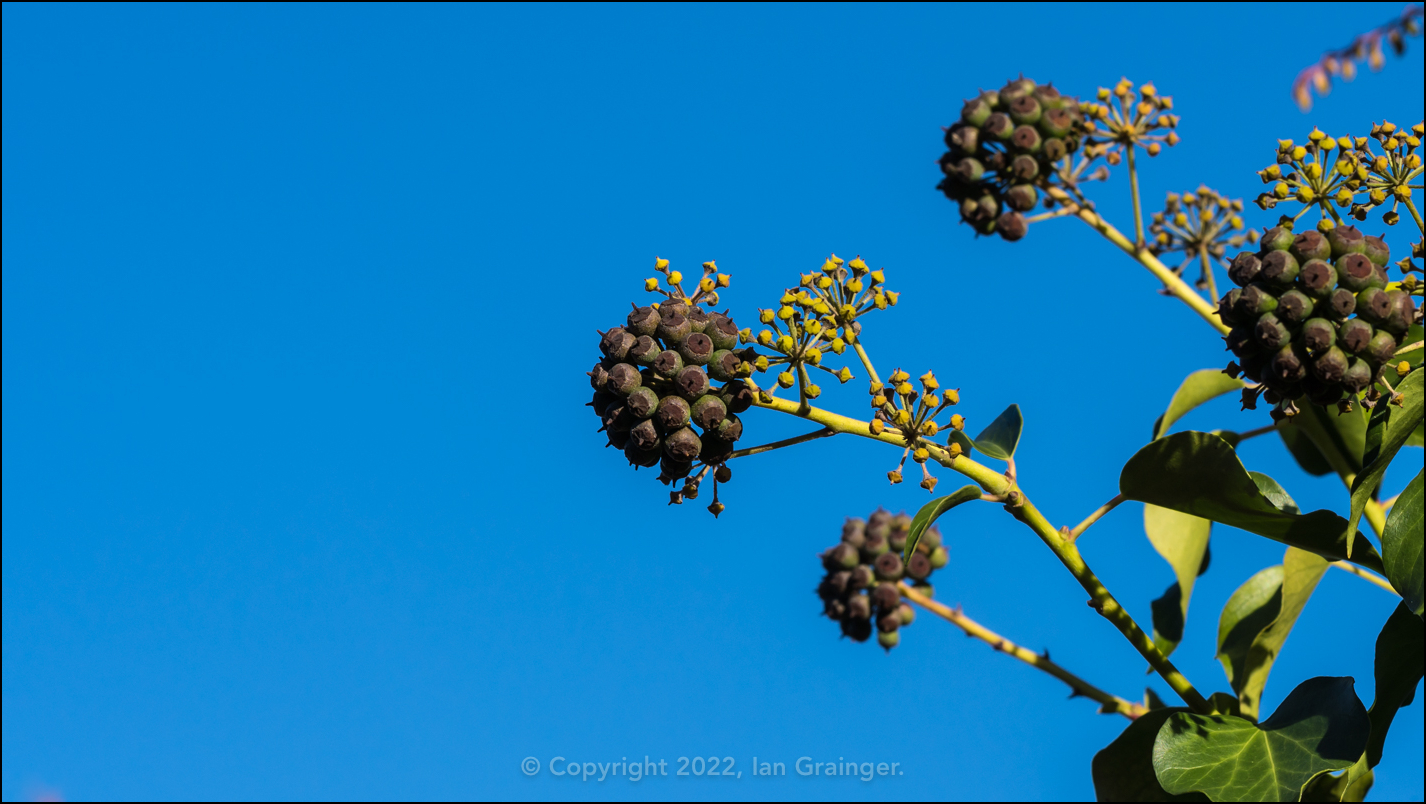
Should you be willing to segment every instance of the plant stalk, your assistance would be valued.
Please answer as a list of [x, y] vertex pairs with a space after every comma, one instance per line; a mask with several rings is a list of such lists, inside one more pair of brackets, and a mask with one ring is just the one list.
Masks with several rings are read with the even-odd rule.
[[1016, 644], [974, 621], [958, 609], [952, 609], [921, 594], [903, 582], [898, 582], [902, 596], [950, 622], [970, 636], [981, 640], [995, 649], [1049, 674], [1069, 685], [1076, 695], [1086, 697], [1101, 704], [1103, 712], [1120, 714], [1132, 720], [1146, 713], [1148, 709], [1144, 706], [1103, 691], [1066, 670], [1049, 659], [1047, 654], [1041, 655]]

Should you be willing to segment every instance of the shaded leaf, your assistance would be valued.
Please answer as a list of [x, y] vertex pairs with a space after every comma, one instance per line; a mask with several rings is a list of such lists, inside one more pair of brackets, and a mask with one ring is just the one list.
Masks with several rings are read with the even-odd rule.
[[1371, 726], [1365, 709], [1353, 691], [1352, 678], [1317, 677], [1304, 682], [1291, 692], [1271, 718], [1259, 725], [1241, 717], [1176, 712], [1167, 719], [1157, 734], [1152, 755], [1156, 778], [1167, 794], [1202, 792], [1214, 801], [1298, 801], [1304, 786], [1321, 772], [1346, 769], [1355, 763], [1365, 747]]
[[1231, 685], [1236, 690], [1248, 676], [1247, 661], [1250, 649], [1257, 636], [1276, 619], [1281, 610], [1283, 566], [1275, 565], [1259, 570], [1231, 595], [1220, 615], [1217, 656]]
[[[1321, 510], [1302, 515], [1281, 511], [1259, 492], [1256, 481], [1246, 472], [1233, 449], [1222, 439], [1207, 433], [1188, 431], [1167, 436], [1145, 446], [1126, 463], [1120, 478], [1120, 491], [1125, 497], [1222, 523], [1336, 560], [1346, 558], [1346, 521], [1331, 511]], [[1361, 543], [1351, 561], [1380, 572], [1381, 558], [1365, 537], [1359, 537]]]
[[1346, 545], [1348, 553], [1352, 553], [1356, 528], [1367, 502], [1375, 491], [1387, 467], [1409, 436], [1423, 422], [1423, 371], [1414, 371], [1403, 379], [1395, 388], [1403, 395], [1401, 408], [1382, 400], [1372, 409], [1366, 441], [1367, 447], [1363, 459], [1364, 467], [1354, 480], [1351, 492], [1351, 513]]
[[1286, 447], [1296, 460], [1300, 467], [1312, 475], [1321, 476], [1333, 473], [1333, 469], [1331, 465], [1305, 432], [1301, 428], [1289, 427], [1278, 427], [1277, 431]]
[[1162, 597], [1152, 603], [1155, 644], [1168, 656], [1182, 639], [1183, 629], [1195, 581], [1203, 566], [1212, 524], [1209, 520], [1154, 505], [1145, 505], [1144, 524], [1146, 534], [1157, 552], [1167, 561], [1175, 573], [1176, 581]]
[[1419, 617], [1423, 616], [1423, 473], [1419, 470], [1415, 477], [1401, 493], [1389, 513], [1382, 537], [1382, 550], [1386, 576], [1401, 595], [1409, 609]]
[[1153, 438], [1157, 439], [1166, 433], [1176, 421], [1198, 406], [1217, 397], [1243, 388], [1245, 384], [1240, 380], [1229, 377], [1220, 369], [1201, 369], [1187, 376], [1173, 396], [1165, 413], [1155, 422]]
[[903, 551], [903, 560], [908, 561], [927, 528], [940, 516], [947, 511], [967, 501], [980, 499], [982, 492], [978, 486], [967, 485], [948, 495], [933, 500], [922, 507], [913, 518], [908, 533]]
[[1001, 460], [1008, 460], [1014, 456], [1023, 427], [1023, 418], [1018, 405], [1012, 404], [1004, 411], [974, 439], [973, 443], [976, 449], [990, 457]]
[[1300, 413], [1277, 428], [1287, 442], [1289, 432], [1316, 449], [1316, 454], [1326, 463], [1330, 470], [1345, 478], [1360, 473], [1365, 444], [1369, 410], [1357, 404], [1348, 413], [1341, 413], [1334, 407], [1327, 408], [1317, 405], [1303, 404]]
[[1182, 707], [1153, 709], [1135, 720], [1112, 742], [1097, 753], [1092, 761], [1091, 768], [1097, 802], [1137, 802], [1209, 801], [1202, 793], [1191, 792], [1183, 795], [1170, 795], [1160, 785], [1154, 772], [1153, 759], [1154, 743], [1159, 730], [1171, 715], [1190, 711]]
[[1276, 508], [1280, 511], [1291, 514], [1300, 514], [1300, 509], [1285, 489], [1272, 478], [1262, 473], [1249, 471], [1249, 475], [1253, 480], [1260, 493]]
[[1282, 587], [1279, 596], [1279, 610], [1274, 620], [1254, 638], [1244, 660], [1244, 674], [1233, 683], [1243, 716], [1257, 719], [1263, 690], [1272, 667], [1297, 619], [1330, 563], [1316, 554], [1290, 547], [1284, 555]]
[[1303, 788], [1300, 801], [1305, 802], [1359, 802], [1364, 800], [1374, 781], [1374, 772], [1367, 767], [1363, 756], [1347, 770], [1339, 773], [1324, 772], [1316, 776]]
[[948, 440], [951, 443], [958, 444], [961, 448], [961, 454], [969, 456], [974, 446], [970, 438], [959, 430], [952, 430]]
[[1374, 767], [1380, 762], [1387, 732], [1398, 709], [1411, 703], [1417, 683], [1422, 679], [1426, 653], [1426, 624], [1402, 602], [1398, 605], [1379, 634], [1376, 644], [1374, 677], [1376, 686], [1376, 696], [1370, 711], [1371, 735], [1366, 748], [1367, 766]]

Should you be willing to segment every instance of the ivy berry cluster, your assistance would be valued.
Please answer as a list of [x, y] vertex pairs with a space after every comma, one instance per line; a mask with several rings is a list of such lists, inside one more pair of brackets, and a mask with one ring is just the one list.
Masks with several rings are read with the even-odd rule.
[[915, 610], [902, 600], [897, 583], [909, 579], [917, 592], [929, 598], [935, 593], [928, 580], [933, 572], [948, 563], [948, 553], [935, 526], [924, 533], [907, 562], [902, 557], [912, 520], [904, 513], [893, 516], [882, 508], [865, 519], [850, 518], [845, 522], [839, 543], [821, 554], [825, 575], [817, 589], [827, 617], [839, 623], [843, 634], [856, 642], [867, 641], [875, 629], [879, 644], [888, 651], [899, 644], [901, 628], [915, 620]]

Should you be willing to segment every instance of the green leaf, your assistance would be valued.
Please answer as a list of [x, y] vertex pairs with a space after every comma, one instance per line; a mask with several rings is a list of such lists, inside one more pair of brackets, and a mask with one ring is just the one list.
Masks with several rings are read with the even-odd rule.
[[1402, 407], [1398, 408], [1382, 399], [1373, 408], [1367, 433], [1367, 448], [1364, 454], [1364, 467], [1354, 480], [1351, 492], [1351, 514], [1347, 532], [1346, 549], [1351, 554], [1357, 525], [1368, 501], [1376, 490], [1388, 465], [1412, 432], [1423, 422], [1423, 371], [1412, 371], [1395, 388], [1402, 396]]
[[1331, 465], [1305, 432], [1299, 427], [1278, 427], [1277, 431], [1283, 442], [1303, 470], [1314, 476], [1323, 476], [1334, 472]]
[[[1322, 510], [1300, 515], [1279, 510], [1263, 495], [1230, 446], [1215, 435], [1188, 431], [1170, 435], [1148, 444], [1129, 460], [1121, 473], [1120, 490], [1126, 498], [1168, 508], [1238, 528], [1336, 560], [1347, 558], [1345, 538], [1346, 522], [1334, 512]], [[1352, 561], [1375, 571], [1382, 571], [1380, 557], [1364, 536]]]
[[978, 486], [966, 485], [950, 495], [935, 499], [923, 506], [912, 519], [903, 551], [903, 560], [908, 561], [927, 528], [940, 516], [947, 511], [967, 501], [980, 499], [982, 492]]
[[1224, 394], [1241, 389], [1245, 384], [1240, 380], [1229, 377], [1220, 369], [1204, 369], [1193, 372], [1186, 378], [1174, 394], [1166, 411], [1156, 422], [1152, 438], [1156, 439], [1165, 434], [1176, 421], [1193, 409], [1204, 403]]
[[1330, 563], [1316, 554], [1288, 547], [1282, 565], [1267, 568], [1254, 575], [1231, 596], [1220, 617], [1217, 655], [1238, 698], [1240, 713], [1247, 718], [1256, 719], [1263, 689], [1274, 662], [1303, 608]]
[[1010, 460], [1016, 450], [1023, 426], [1023, 418], [1018, 405], [1012, 404], [1004, 411], [974, 439], [974, 447], [987, 456], [1001, 460]]
[[1179, 711], [1168, 718], [1158, 732], [1152, 753], [1156, 778], [1167, 794], [1202, 792], [1214, 801], [1298, 801], [1304, 786], [1321, 772], [1346, 769], [1355, 763], [1366, 745], [1371, 726], [1365, 709], [1353, 691], [1353, 678], [1317, 677], [1304, 682], [1291, 692], [1271, 718], [1261, 724], [1230, 715], [1201, 715]]
[[1300, 801], [1305, 802], [1359, 802], [1364, 800], [1374, 781], [1374, 774], [1366, 765], [1365, 757], [1362, 757], [1347, 770], [1337, 774], [1326, 772], [1319, 774], [1303, 787]]
[[1382, 537], [1382, 550], [1386, 576], [1401, 595], [1411, 611], [1419, 617], [1423, 616], [1423, 472], [1419, 472], [1401, 493], [1390, 510]]
[[1417, 683], [1422, 679], [1426, 661], [1426, 624], [1404, 604], [1400, 602], [1377, 637], [1374, 672], [1376, 688], [1375, 698], [1369, 714], [1371, 725], [1371, 736], [1366, 747], [1367, 766], [1374, 767], [1380, 762], [1387, 732], [1398, 709], [1412, 703]]
[[1167, 561], [1175, 573], [1176, 581], [1163, 596], [1152, 603], [1155, 644], [1168, 656], [1181, 640], [1189, 604], [1195, 581], [1203, 566], [1212, 523], [1208, 520], [1153, 505], [1145, 505], [1144, 525], [1147, 536], [1157, 552]]
[[1220, 616], [1216, 654], [1231, 685], [1237, 690], [1249, 674], [1247, 662], [1251, 647], [1258, 635], [1276, 619], [1281, 610], [1282, 585], [1284, 573], [1282, 565], [1273, 565], [1257, 572], [1231, 595]]
[[952, 430], [948, 442], [958, 444], [961, 448], [961, 454], [969, 456], [973, 448], [973, 445], [969, 437], [964, 434], [964, 432], [957, 430]]
[[1156, 779], [1153, 764], [1153, 749], [1156, 736], [1166, 720], [1173, 715], [1190, 711], [1182, 707], [1153, 709], [1135, 720], [1113, 741], [1094, 756], [1091, 767], [1097, 802], [1140, 802], [1209, 801], [1202, 793], [1191, 792], [1183, 795], [1169, 795]]
[[1272, 478], [1262, 473], [1250, 471], [1249, 475], [1253, 480], [1260, 494], [1280, 511], [1291, 514], [1300, 514], [1300, 509], [1290, 495]]
[[[1345, 478], [1357, 474], [1361, 470], [1368, 420], [1368, 409], [1356, 404], [1352, 410], [1344, 414], [1334, 407], [1326, 408], [1318, 405], [1304, 404], [1299, 413], [1277, 428], [1286, 443], [1290, 437], [1298, 440], [1298, 449], [1305, 451], [1310, 447], [1315, 448], [1317, 457], [1333, 471]], [[1304, 467], [1308, 466], [1294, 450], [1294, 455]]]

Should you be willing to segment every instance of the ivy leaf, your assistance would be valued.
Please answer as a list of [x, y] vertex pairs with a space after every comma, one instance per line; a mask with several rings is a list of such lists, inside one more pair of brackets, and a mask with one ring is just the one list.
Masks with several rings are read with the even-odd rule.
[[1168, 656], [1181, 640], [1190, 600], [1196, 579], [1203, 568], [1212, 523], [1208, 520], [1153, 505], [1145, 505], [1144, 525], [1147, 536], [1157, 552], [1169, 563], [1177, 579], [1164, 595], [1151, 603], [1155, 644]]
[[1249, 475], [1253, 480], [1260, 494], [1280, 511], [1290, 514], [1300, 514], [1300, 509], [1290, 495], [1272, 478], [1262, 473], [1250, 471]]
[[935, 499], [923, 506], [912, 519], [903, 550], [903, 561], [909, 561], [909, 557], [915, 552], [916, 547], [927, 528], [940, 516], [947, 511], [967, 501], [980, 499], [982, 492], [978, 486], [966, 485], [950, 495]]
[[[1368, 409], [1358, 405], [1345, 414], [1335, 409], [1304, 403], [1299, 414], [1278, 427], [1278, 431], [1304, 469], [1319, 475], [1333, 471], [1345, 478], [1361, 472], [1368, 420]], [[1314, 468], [1319, 470], [1324, 463], [1327, 471], [1312, 472]], [[1300, 453], [1309, 453], [1313, 456], [1306, 459]]]
[[1374, 677], [1376, 688], [1375, 699], [1368, 714], [1371, 722], [1371, 736], [1366, 747], [1367, 765], [1373, 768], [1380, 762], [1385, 738], [1397, 710], [1412, 703], [1417, 683], [1421, 680], [1426, 668], [1426, 625], [1404, 602], [1399, 603], [1379, 634], [1376, 644]]
[[1351, 513], [1346, 534], [1346, 548], [1349, 556], [1353, 549], [1353, 538], [1356, 534], [1356, 528], [1367, 502], [1375, 491], [1388, 465], [1413, 431], [1423, 422], [1423, 371], [1412, 371], [1395, 388], [1402, 396], [1402, 407], [1398, 408], [1383, 398], [1373, 408], [1367, 432], [1367, 448], [1364, 454], [1364, 466], [1353, 482], [1351, 492]]
[[[1238, 528], [1336, 560], [1347, 558], [1345, 533], [1346, 521], [1331, 511], [1321, 510], [1302, 515], [1281, 511], [1261, 493], [1231, 447], [1219, 437], [1206, 433], [1187, 431], [1167, 436], [1145, 446], [1125, 464], [1120, 480], [1120, 491], [1126, 498], [1168, 508]], [[1380, 557], [1364, 536], [1351, 560], [1374, 571], [1382, 571]]]
[[1282, 583], [1277, 597], [1279, 608], [1274, 620], [1254, 637], [1243, 660], [1243, 674], [1233, 680], [1233, 688], [1237, 692], [1242, 715], [1257, 719], [1263, 690], [1272, 667], [1297, 619], [1331, 563], [1316, 554], [1290, 547], [1284, 555]]
[[1401, 493], [1389, 513], [1382, 537], [1382, 550], [1386, 576], [1402, 596], [1410, 610], [1420, 618], [1423, 614], [1423, 472], [1419, 471], [1416, 476]]
[[1217, 640], [1218, 644], [1216, 656], [1222, 665], [1228, 680], [1236, 690], [1248, 676], [1247, 660], [1254, 639], [1276, 619], [1281, 610], [1283, 565], [1275, 565], [1263, 569], [1254, 574], [1231, 595], [1220, 616]]
[[968, 436], [961, 431], [957, 430], [952, 430], [950, 435], [948, 441], [959, 445], [961, 449], [961, 454], [969, 456], [973, 448], [973, 444]]
[[1190, 411], [1208, 401], [1222, 395], [1242, 388], [1245, 384], [1240, 380], [1229, 377], [1219, 369], [1204, 369], [1193, 372], [1185, 379], [1171, 399], [1168, 409], [1154, 424], [1153, 439], [1157, 439], [1166, 433], [1175, 422]]
[[1016, 450], [1023, 426], [1023, 418], [1018, 405], [1012, 404], [984, 429], [973, 441], [975, 448], [989, 457], [1001, 460], [1010, 460]]
[[1156, 778], [1153, 763], [1153, 749], [1156, 736], [1166, 720], [1174, 714], [1189, 712], [1185, 707], [1156, 708], [1136, 719], [1112, 742], [1097, 753], [1092, 761], [1091, 770], [1097, 800], [1103, 802], [1138, 802], [1209, 801], [1202, 793], [1192, 792], [1181, 795], [1171, 795], [1165, 791]]
[[1353, 689], [1353, 678], [1317, 677], [1304, 682], [1290, 693], [1271, 718], [1259, 725], [1241, 717], [1177, 712], [1168, 718], [1158, 732], [1152, 753], [1156, 778], [1167, 794], [1202, 792], [1214, 801], [1299, 801], [1303, 787], [1320, 773], [1348, 768], [1362, 755], [1371, 729], [1367, 713]]

